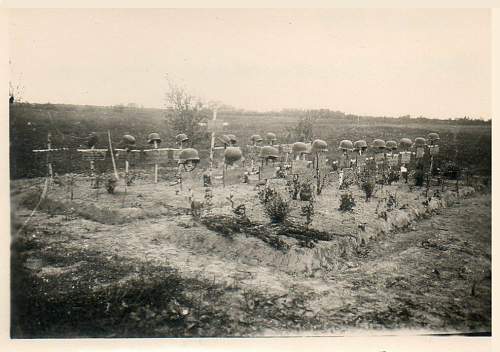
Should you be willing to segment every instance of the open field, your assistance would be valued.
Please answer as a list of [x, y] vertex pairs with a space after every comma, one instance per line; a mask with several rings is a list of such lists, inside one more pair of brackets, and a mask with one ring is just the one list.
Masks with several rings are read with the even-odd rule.
[[[111, 130], [114, 144], [126, 133], [130, 133], [136, 137], [139, 146], [145, 146], [147, 135], [153, 131], [159, 132], [163, 139], [162, 147], [175, 147], [171, 131], [164, 117], [166, 111], [158, 109], [141, 109], [45, 104], [13, 104], [10, 111], [10, 166], [11, 178], [36, 177], [44, 176], [45, 168], [45, 158], [33, 156], [32, 150], [45, 148], [48, 131], [52, 134], [53, 148], [62, 147], [75, 149], [82, 145], [90, 132], [95, 131], [101, 133], [97, 148], [108, 148], [106, 131]], [[321, 138], [331, 145], [327, 156], [332, 160], [339, 157], [337, 146], [341, 139], [365, 139], [369, 143], [376, 138], [399, 140], [403, 137], [413, 138], [424, 137], [431, 131], [439, 132], [441, 139], [439, 163], [450, 161], [458, 164], [460, 168], [468, 168], [479, 174], [487, 176], [491, 174], [491, 123], [476, 121], [446, 121], [422, 119], [399, 119], [368, 117], [358, 120], [354, 117], [341, 116], [337, 118], [320, 117], [316, 122], [314, 130], [315, 138]], [[239, 140], [239, 145], [243, 147], [250, 143], [250, 135], [257, 133], [263, 135], [270, 131], [276, 133], [279, 142], [291, 143], [297, 141], [290, 137], [289, 129], [295, 126], [300, 119], [301, 115], [271, 114], [260, 113], [252, 115], [220, 112], [218, 119], [228, 122], [226, 133], [234, 133]], [[71, 160], [55, 161], [54, 166], [55, 171], [61, 174], [68, 172], [83, 172], [89, 167], [77, 155], [73, 155]], [[208, 136], [189, 142], [201, 152], [202, 164], [208, 158], [209, 140]], [[107, 162], [98, 166], [104, 170], [110, 171], [111, 164]]]

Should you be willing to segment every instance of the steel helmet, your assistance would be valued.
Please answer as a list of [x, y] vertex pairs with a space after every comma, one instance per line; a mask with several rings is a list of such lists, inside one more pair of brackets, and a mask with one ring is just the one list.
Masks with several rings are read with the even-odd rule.
[[260, 149], [259, 157], [266, 159], [274, 159], [279, 158], [279, 150], [271, 146], [265, 146]]
[[408, 148], [412, 146], [413, 142], [408, 138], [401, 138], [399, 143], [400, 147], [404, 148]]
[[242, 157], [242, 152], [240, 148], [238, 147], [229, 147], [224, 151], [224, 155], [225, 163], [228, 164], [232, 164], [235, 162], [239, 161]]
[[136, 138], [131, 135], [130, 135], [127, 134], [122, 137], [122, 143], [129, 146], [134, 145], [136, 141], [135, 139]]
[[308, 153], [308, 148], [306, 144], [302, 142], [295, 142], [292, 146], [292, 152], [296, 154]]
[[179, 160], [182, 163], [184, 163], [188, 161], [195, 162], [195, 163], [200, 161], [199, 155], [197, 150], [193, 148], [187, 148], [180, 151]]
[[276, 141], [277, 139], [276, 134], [271, 132], [267, 132], [269, 133], [266, 133], [266, 139], [270, 141]]
[[233, 134], [229, 134], [225, 136], [229, 137], [228, 138], [231, 144], [232, 143], [237, 143], [237, 140], [235, 135]]
[[257, 134], [255, 134], [251, 136], [250, 140], [255, 143], [262, 142], [262, 140], [263, 140], [261, 136]]
[[347, 150], [351, 150], [353, 149], [353, 145], [352, 141], [348, 140], [342, 140], [339, 145], [339, 149]]
[[418, 137], [416, 138], [414, 143], [416, 147], [422, 147], [426, 145], [426, 141], [425, 139], [421, 137]]
[[231, 141], [228, 135], [221, 135], [223, 136], [219, 136], [218, 139], [224, 144], [229, 145]]
[[176, 135], [176, 137], [175, 138], [177, 142], [184, 142], [188, 140], [189, 140], [189, 139], [186, 134], [181, 133], [181, 134]]
[[397, 149], [398, 145], [396, 141], [391, 140], [386, 142], [386, 148], [392, 150], [393, 150]]
[[311, 151], [314, 152], [319, 152], [326, 151], [327, 147], [327, 143], [325, 141], [318, 139], [316, 140], [314, 140], [311, 146]]
[[157, 143], [161, 143], [161, 139], [159, 134], [154, 132], [152, 133], [150, 133], [148, 137], [148, 142], [149, 144], [153, 144], [156, 140]]
[[353, 145], [355, 150], [366, 150], [368, 146], [366, 141], [364, 140], [357, 140], [359, 141], [355, 141]]
[[91, 132], [89, 135], [87, 142], [88, 147], [90, 148], [94, 147], [97, 143], [98, 141], [98, 137], [96, 133], [97, 132]]
[[440, 140], [439, 134], [435, 133], [429, 133], [427, 137], [428, 140], [432, 142], [435, 142]]
[[372, 143], [372, 147], [382, 149], [386, 147], [386, 144], [384, 140], [379, 139], [375, 139]]

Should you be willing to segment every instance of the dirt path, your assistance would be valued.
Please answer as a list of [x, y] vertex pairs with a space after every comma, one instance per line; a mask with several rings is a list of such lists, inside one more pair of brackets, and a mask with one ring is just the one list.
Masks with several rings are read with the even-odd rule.
[[46, 246], [55, 246], [60, 251], [82, 249], [101, 253], [105, 257], [119, 256], [129, 263], [145, 262], [175, 267], [183, 277], [209, 281], [222, 285], [227, 288], [221, 301], [227, 303], [227, 310], [241, 322], [261, 328], [259, 334], [277, 335], [294, 331], [302, 333], [308, 331], [335, 332], [356, 329], [429, 329], [433, 331], [489, 331], [491, 323], [491, 196], [473, 196], [416, 224], [413, 230], [389, 235], [368, 243], [355, 257], [349, 258], [346, 269], [325, 273], [320, 278], [291, 275], [267, 266], [257, 259], [251, 260], [241, 252], [264, 251], [259, 257], [274, 256], [272, 248], [266, 249], [258, 239], [241, 236], [236, 240], [223, 237], [192, 221], [188, 215], [162, 220], [144, 220], [122, 225], [106, 225], [83, 219], [63, 220], [61, 216], [49, 217], [44, 213], [36, 215], [33, 234], [43, 236]]
[[326, 307], [328, 301], [337, 302], [343, 298], [344, 302], [338, 309], [334, 309], [330, 315], [333, 320], [363, 328], [373, 328], [388, 327], [417, 329], [421, 328], [442, 331], [491, 331], [491, 197], [477, 196], [462, 200], [451, 208], [443, 209], [439, 214], [418, 223], [414, 230], [390, 235], [385, 239], [371, 243], [357, 260], [353, 261], [353, 267], [332, 276], [331, 289], [334, 292], [319, 300], [318, 304]]

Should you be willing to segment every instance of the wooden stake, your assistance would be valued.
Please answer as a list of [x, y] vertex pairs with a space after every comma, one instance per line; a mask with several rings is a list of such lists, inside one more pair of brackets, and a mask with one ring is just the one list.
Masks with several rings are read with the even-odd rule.
[[319, 154], [317, 151], [316, 156], [316, 169], [317, 187], [317, 194], [318, 196], [321, 192], [321, 187], [319, 167]]
[[127, 188], [129, 168], [129, 164], [128, 160], [125, 160], [125, 193], [127, 192]]
[[[154, 182], [155, 184], [158, 183], [158, 165], [155, 159], [154, 172]], [[154, 144], [154, 148], [157, 149], [158, 147], [157, 141], [155, 139]]]
[[117, 180], [119, 180], [119, 176], [117, 170], [115, 161], [114, 156], [114, 154], [112, 146], [110, 131], [108, 129], [108, 133], [109, 147], [112, 161], [114, 172], [114, 174]]
[[[210, 176], [212, 176], [213, 162], [213, 158], [214, 152], [213, 154], [215, 142], [215, 131], [212, 131], [211, 134], [211, 143], [209, 161], [210, 162], [209, 166], [209, 170]], [[213, 116], [212, 120], [215, 121], [216, 121], [217, 115], [217, 111], [215, 107], [213, 111]]]
[[51, 149], [51, 134], [49, 131], [47, 138], [47, 151], [48, 149], [47, 158], [47, 164], [50, 182], [51, 183], [52, 183], [53, 177], [53, 171], [52, 166], [50, 153]]
[[75, 174], [71, 173], [70, 186], [70, 200], [72, 201], [74, 197], [74, 191], [73, 187], [74, 183], [74, 175]]
[[431, 178], [432, 174], [433, 162], [433, 155], [431, 155], [430, 160], [430, 166], [428, 174], [427, 173], [426, 197], [428, 196], [428, 192], [430, 187]]
[[223, 188], [225, 188], [226, 180], [225, 182], [226, 174], [226, 170], [227, 166], [224, 162], [223, 167]]
[[[94, 162], [92, 159], [90, 162], [90, 173], [91, 183], [91, 187], [95, 186], [94, 185]], [[95, 146], [92, 146], [91, 148], [92, 150], [95, 149]]]

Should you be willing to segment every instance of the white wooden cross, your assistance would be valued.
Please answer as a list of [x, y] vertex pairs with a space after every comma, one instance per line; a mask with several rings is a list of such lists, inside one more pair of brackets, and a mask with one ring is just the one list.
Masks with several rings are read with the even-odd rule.
[[130, 152], [143, 152], [146, 159], [146, 163], [154, 163], [155, 167], [155, 173], [154, 178], [155, 178], [154, 182], [157, 183], [158, 181], [158, 165], [166, 160], [173, 160], [178, 161], [180, 152], [183, 149], [173, 148], [158, 148], [157, 142], [155, 140], [154, 149], [145, 149], [141, 151], [139, 150], [133, 150]]
[[54, 149], [52, 148], [51, 137], [51, 133], [49, 132], [47, 136], [47, 149], [42, 149], [32, 150], [33, 153], [37, 153], [46, 154], [47, 157], [46, 160], [47, 167], [50, 180], [50, 182], [52, 182], [53, 176], [52, 159], [50, 158], [54, 155], [56, 155], [60, 154], [59, 152], [68, 150], [68, 148], [58, 148]]
[[212, 171], [213, 167], [213, 158], [215, 147], [215, 134], [218, 133], [222, 132], [224, 127], [228, 125], [229, 124], [220, 120], [217, 120], [217, 110], [215, 107], [213, 110], [213, 118], [206, 123], [200, 123], [200, 125], [205, 126], [207, 126], [208, 131], [211, 132], [211, 137], [210, 156], [209, 158], [210, 162], [209, 166], [210, 172]]
[[[90, 163], [90, 176], [93, 183], [94, 180], [94, 161], [101, 160], [105, 160], [108, 149], [97, 149], [93, 146], [89, 149], [77, 149], [77, 152], [81, 154], [83, 160], [88, 160]], [[95, 187], [98, 187], [97, 181]]]

